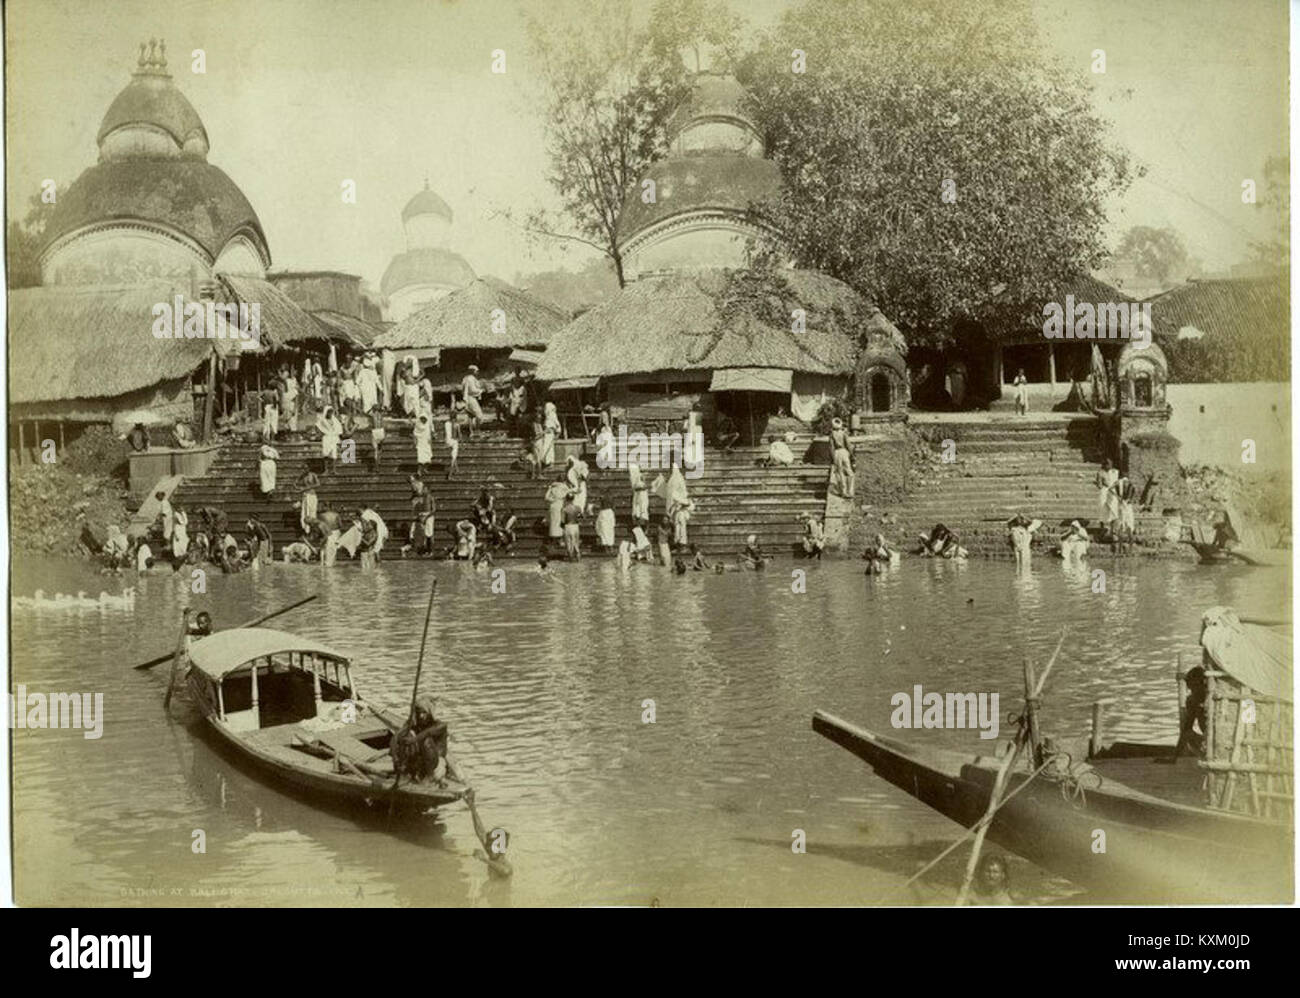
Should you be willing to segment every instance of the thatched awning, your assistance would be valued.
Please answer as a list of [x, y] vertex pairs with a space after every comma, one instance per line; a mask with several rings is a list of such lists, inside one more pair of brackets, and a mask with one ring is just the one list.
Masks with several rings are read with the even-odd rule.
[[533, 295], [494, 278], [477, 279], [465, 287], [430, 303], [377, 337], [373, 343], [374, 347], [398, 350], [415, 347], [431, 347], [465, 349], [503, 349], [545, 346], [568, 319], [567, 315]]
[[[749, 271], [699, 271], [637, 282], [582, 315], [563, 329], [550, 344], [536, 375], [544, 381], [682, 370], [715, 370], [721, 368], [774, 368], [797, 372], [835, 375], [852, 373], [856, 352], [852, 334], [866, 324], [875, 310], [847, 285], [817, 271], [777, 271], [766, 288], [761, 278], [748, 282]], [[804, 309], [805, 331], [793, 332], [793, 311]]]
[[282, 290], [268, 281], [249, 276], [222, 274], [219, 279], [229, 290], [236, 304], [260, 304], [260, 338], [264, 348], [278, 349], [295, 342], [328, 339], [320, 325]]
[[48, 286], [12, 291], [9, 297], [8, 334], [10, 403], [14, 405], [80, 399], [111, 398], [188, 376], [214, 353], [238, 349], [233, 341], [202, 338], [158, 338], [153, 335], [154, 309], [159, 303], [172, 307], [178, 294], [186, 304], [196, 301], [179, 286], [164, 280], [129, 286]]
[[323, 339], [351, 346], [368, 347], [379, 332], [378, 328], [358, 318], [328, 309], [320, 309], [309, 313], [319, 326]]

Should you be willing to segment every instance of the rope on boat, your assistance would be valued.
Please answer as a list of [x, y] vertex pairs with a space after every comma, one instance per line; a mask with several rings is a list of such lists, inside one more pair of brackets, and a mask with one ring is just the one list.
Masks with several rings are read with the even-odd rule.
[[906, 881], [904, 888], [909, 887], [970, 837], [991, 822], [1001, 808], [1023, 790], [1052, 763], [1050, 758], [1040, 766], [1017, 788], [1005, 796], [992, 810], [988, 812], [969, 828], [963, 836], [954, 842], [920, 870]]

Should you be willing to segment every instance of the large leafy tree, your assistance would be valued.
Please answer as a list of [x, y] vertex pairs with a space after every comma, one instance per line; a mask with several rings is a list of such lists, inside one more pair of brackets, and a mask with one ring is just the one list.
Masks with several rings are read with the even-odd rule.
[[[1068, 72], [1042, 59], [1032, 17], [1024, 0], [971, 4], [937, 0], [803, 0], [766, 33], [758, 50], [743, 62], [741, 76], [753, 95], [752, 108], [786, 181], [780, 199], [757, 209], [784, 234], [800, 265], [821, 269], [852, 284], [920, 342], [938, 345], [948, 341], [955, 323], [993, 301], [1032, 301], [1055, 283], [1099, 265], [1105, 256], [1105, 201], [1128, 186], [1134, 171], [1091, 103], [1083, 51], [1079, 67]], [[796, 49], [803, 53], [803, 72], [796, 71]]]
[[535, 212], [527, 218], [526, 227], [533, 234], [586, 244], [601, 251], [610, 259], [620, 286], [624, 283], [623, 262], [618, 243], [618, 222], [625, 200], [650, 164], [667, 151], [669, 119], [690, 93], [690, 72], [698, 68], [702, 47], [726, 54], [734, 52], [738, 21], [720, 0], [659, 0], [644, 19], [624, 0], [586, 0], [563, 12], [548, 3], [545, 16], [528, 20], [533, 53], [541, 66], [545, 85], [545, 118], [550, 169], [548, 179], [560, 198], [562, 215]]
[[[40, 194], [33, 194], [29, 199], [27, 212], [22, 220], [10, 219], [6, 226], [8, 286], [13, 289], [37, 286], [41, 283], [38, 255], [44, 240], [45, 229], [56, 205], [41, 200]], [[58, 190], [65, 189], [61, 185]]]

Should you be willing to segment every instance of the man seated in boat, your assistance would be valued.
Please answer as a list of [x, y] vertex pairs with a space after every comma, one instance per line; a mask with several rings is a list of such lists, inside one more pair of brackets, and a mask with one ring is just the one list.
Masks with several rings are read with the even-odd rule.
[[442, 779], [447, 770], [448, 730], [446, 723], [436, 719], [436, 703], [432, 697], [418, 697], [410, 721], [391, 737], [390, 751], [395, 770], [400, 776], [412, 782], [422, 782]]

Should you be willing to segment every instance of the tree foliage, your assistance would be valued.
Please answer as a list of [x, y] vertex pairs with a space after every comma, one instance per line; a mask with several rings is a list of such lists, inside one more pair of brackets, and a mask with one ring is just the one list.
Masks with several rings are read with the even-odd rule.
[[38, 255], [44, 241], [45, 229], [56, 205], [41, 200], [39, 194], [33, 194], [29, 201], [28, 210], [22, 220], [10, 219], [7, 224], [7, 268], [8, 288], [13, 289], [38, 286], [41, 282], [41, 277]]
[[[560, 15], [548, 4], [545, 19], [531, 16], [528, 21], [534, 56], [539, 60], [546, 86], [545, 110], [550, 182], [560, 198], [564, 219], [556, 219], [541, 211], [531, 215], [526, 226], [534, 233], [580, 242], [599, 249], [612, 261], [620, 286], [624, 284], [623, 263], [618, 244], [618, 222], [625, 201], [650, 164], [667, 152], [669, 120], [691, 91], [689, 73], [697, 69], [704, 47], [722, 54], [734, 53], [739, 22], [721, 0], [658, 0], [643, 24], [625, 0], [586, 0], [569, 15]], [[697, 66], [690, 66], [682, 56], [688, 51], [694, 55]]]
[[[803, 0], [766, 33], [758, 50], [742, 63], [740, 77], [752, 93], [752, 108], [785, 179], [782, 196], [756, 210], [786, 236], [799, 265], [822, 270], [855, 286], [917, 341], [939, 345], [950, 339], [954, 319], [975, 314], [993, 297], [1030, 300], [1043, 289], [1099, 265], [1104, 256], [1105, 201], [1129, 185], [1134, 171], [1094, 109], [1081, 67], [1071, 74], [1045, 62], [1025, 0], [975, 5], [936, 0]], [[804, 52], [805, 72], [794, 72], [795, 50]]]
[[1115, 254], [1117, 259], [1130, 261], [1139, 277], [1152, 279], [1164, 286], [1172, 280], [1179, 281], [1188, 276], [1189, 254], [1179, 234], [1174, 229], [1145, 226], [1133, 226], [1123, 235]]

